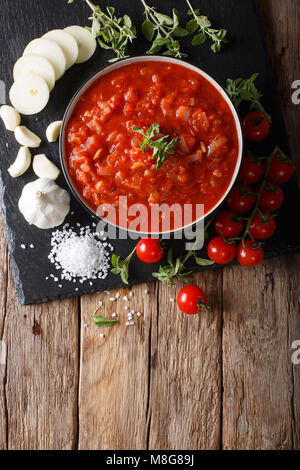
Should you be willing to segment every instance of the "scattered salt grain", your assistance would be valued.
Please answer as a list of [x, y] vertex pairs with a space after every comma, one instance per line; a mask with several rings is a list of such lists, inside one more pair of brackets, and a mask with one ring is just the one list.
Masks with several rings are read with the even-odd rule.
[[25, 250], [26, 249], [26, 245], [22, 244], [20, 245], [21, 249]]
[[36, 247], [32, 244], [30, 244], [30, 248], [33, 249]]
[[145, 290], [144, 293], [147, 294], [149, 293], [149, 290]]
[[170, 302], [174, 302], [176, 300], [174, 298], [170, 298]]
[[118, 315], [116, 313], [112, 313], [112, 317], [116, 317]]
[[128, 310], [128, 306], [125, 306], [124, 309], [127, 310]]
[[116, 298], [115, 297], [111, 297], [108, 299], [112, 302], [116, 300]]
[[115, 297], [117, 300], [120, 296], [120, 294], [118, 293], [116, 293]]
[[125, 295], [124, 297], [123, 295], [123, 300], [126, 301], [128, 301], [128, 297]]
[[84, 324], [84, 328], [87, 328], [89, 326], [86, 324]]
[[[90, 227], [83, 227], [78, 234], [71, 229], [63, 228], [52, 233], [51, 244], [52, 248], [48, 258], [55, 266], [55, 268], [61, 270], [60, 278], [70, 281], [74, 281], [74, 279], [78, 279], [81, 284], [85, 281], [93, 279], [104, 279], [107, 277], [110, 265], [109, 257], [109, 253], [105, 248], [102, 243], [91, 231]], [[78, 222], [76, 225], [81, 226]]]
[[101, 338], [105, 338], [105, 335], [103, 333], [99, 333], [99, 337]]
[[133, 295], [133, 294], [130, 290], [129, 297], [132, 297]]
[[103, 303], [102, 301], [99, 301], [98, 304], [100, 307], [104, 304]]
[[106, 290], [107, 291], [103, 291], [108, 295], [112, 294], [110, 292], [110, 291]]
[[137, 317], [140, 317], [141, 316], [141, 312], [137, 312]]

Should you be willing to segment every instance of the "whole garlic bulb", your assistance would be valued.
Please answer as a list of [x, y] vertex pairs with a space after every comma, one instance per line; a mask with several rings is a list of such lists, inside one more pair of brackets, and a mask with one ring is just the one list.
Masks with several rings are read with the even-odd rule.
[[26, 185], [19, 200], [19, 209], [28, 223], [42, 229], [48, 229], [53, 228], [62, 224], [70, 210], [70, 196], [68, 192], [60, 187], [52, 180], [45, 178], [40, 178], [35, 181]]

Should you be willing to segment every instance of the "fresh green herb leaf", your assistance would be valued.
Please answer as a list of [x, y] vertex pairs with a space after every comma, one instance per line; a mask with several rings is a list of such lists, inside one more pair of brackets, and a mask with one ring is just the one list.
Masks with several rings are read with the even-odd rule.
[[141, 0], [145, 10], [144, 11], [146, 18], [142, 25], [142, 31], [146, 39], [153, 44], [147, 52], [147, 54], [155, 54], [163, 50], [163, 55], [182, 58], [187, 56], [180, 49], [180, 44], [178, 40], [174, 39], [174, 37], [182, 37], [189, 34], [187, 30], [179, 26], [180, 21], [178, 12], [174, 7], [172, 11], [172, 18], [169, 16], [158, 12], [155, 7], [150, 7], [145, 0]]
[[170, 286], [174, 285], [174, 279], [177, 279], [183, 282], [189, 282], [193, 279], [191, 277], [192, 271], [186, 269], [186, 263], [189, 259], [193, 257], [198, 265], [205, 266], [214, 264], [214, 262], [210, 260], [203, 259], [196, 256], [196, 252], [192, 250], [187, 253], [184, 257], [177, 258], [174, 263], [172, 249], [170, 249], [168, 253], [167, 260], [167, 264], [164, 266], [160, 266], [159, 271], [152, 273], [153, 277], [166, 284]]
[[200, 14], [199, 9], [194, 10], [189, 0], [186, 0], [189, 7], [188, 14], [193, 16], [193, 19], [189, 21], [186, 25], [186, 29], [190, 35], [198, 30], [198, 34], [194, 37], [192, 41], [192, 45], [197, 46], [204, 44], [204, 43], [208, 37], [212, 41], [211, 50], [215, 53], [220, 52], [223, 45], [229, 42], [226, 38], [227, 33], [227, 29], [217, 29], [211, 28], [212, 24], [208, 17]]
[[134, 249], [125, 260], [121, 259], [120, 257], [115, 254], [112, 255], [111, 262], [113, 267], [111, 271], [112, 273], [116, 275], [120, 275], [121, 279], [124, 284], [128, 284], [129, 276], [129, 267], [130, 261], [132, 257], [136, 250], [136, 246]]
[[[115, 8], [108, 6], [105, 13], [99, 6], [95, 6], [90, 0], [84, 0], [92, 10], [94, 14], [88, 19], [92, 20], [92, 25], [90, 29], [92, 34], [97, 40], [100, 47], [106, 50], [112, 50], [117, 56], [109, 60], [111, 63], [123, 58], [128, 57], [127, 52], [128, 46], [136, 37], [136, 29], [128, 15], [118, 18], [115, 14]], [[68, 0], [68, 3], [73, 3], [74, 0]]]
[[96, 326], [101, 327], [110, 327], [115, 325], [119, 322], [116, 320], [111, 320], [106, 317], [94, 314], [93, 317], [93, 321]]
[[143, 152], [145, 153], [148, 147], [153, 148], [153, 158], [157, 158], [157, 164], [156, 168], [157, 170], [161, 168], [165, 160], [169, 154], [174, 154], [174, 150], [178, 142], [178, 138], [175, 138], [168, 142], [169, 135], [164, 136], [154, 140], [155, 135], [160, 133], [160, 127], [158, 123], [153, 123], [150, 127], [146, 132], [142, 129], [140, 129], [136, 126], [132, 126], [132, 129], [142, 135], [144, 138], [143, 142], [140, 145]]
[[260, 101], [263, 95], [257, 88], [254, 83], [260, 73], [254, 73], [249, 79], [245, 79], [239, 78], [235, 80], [227, 79], [227, 86], [226, 90], [233, 103], [236, 108], [238, 108], [242, 101], [247, 101], [251, 103], [250, 108], [251, 110], [255, 109], [263, 113], [268, 119], [271, 123], [271, 115], [267, 114], [262, 105]]

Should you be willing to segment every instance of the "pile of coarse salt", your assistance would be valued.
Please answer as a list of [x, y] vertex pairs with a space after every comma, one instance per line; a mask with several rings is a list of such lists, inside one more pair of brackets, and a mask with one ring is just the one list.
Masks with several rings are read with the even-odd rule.
[[77, 279], [81, 283], [88, 280], [97, 279], [106, 279], [110, 266], [110, 252], [113, 251], [113, 246], [109, 243], [100, 240], [98, 231], [93, 233], [89, 227], [81, 227], [78, 233], [74, 232], [66, 223], [62, 230], [57, 230], [52, 233], [51, 244], [52, 248], [48, 259], [54, 264], [56, 269], [61, 270], [60, 277], [62, 279], [75, 282]]

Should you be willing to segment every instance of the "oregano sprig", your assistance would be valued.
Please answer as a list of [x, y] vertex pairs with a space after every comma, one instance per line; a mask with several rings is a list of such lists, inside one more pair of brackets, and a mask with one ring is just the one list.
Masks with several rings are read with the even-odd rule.
[[129, 265], [132, 257], [136, 251], [136, 246], [133, 251], [124, 260], [115, 254], [112, 255], [111, 261], [113, 268], [111, 272], [116, 275], [120, 275], [121, 279], [123, 283], [128, 284], [129, 274]]
[[189, 7], [188, 15], [192, 15], [194, 17], [186, 25], [186, 29], [189, 34], [197, 33], [193, 38], [192, 45], [197, 46], [201, 45], [205, 43], [208, 38], [212, 41], [211, 50], [215, 53], [220, 52], [223, 45], [230, 42], [226, 38], [227, 33], [227, 29], [219, 29], [211, 28], [212, 24], [208, 17], [200, 14], [200, 10], [198, 9], [194, 10], [189, 0], [186, 1]]
[[141, 0], [145, 10], [144, 11], [146, 18], [142, 25], [142, 30], [145, 37], [152, 44], [150, 48], [146, 53], [151, 55], [159, 52], [164, 49], [163, 55], [179, 58], [187, 57], [187, 55], [180, 50], [180, 43], [176, 37], [188, 36], [188, 32], [184, 28], [180, 27], [180, 21], [178, 12], [174, 7], [172, 11], [172, 18], [169, 16], [158, 12], [156, 8], [147, 4], [145, 0]]
[[266, 112], [263, 106], [260, 101], [263, 95], [257, 88], [254, 83], [256, 79], [259, 75], [259, 73], [254, 73], [249, 79], [245, 79], [239, 78], [235, 80], [227, 79], [227, 84], [226, 91], [233, 103], [236, 108], [238, 108], [242, 101], [247, 101], [251, 103], [250, 106], [250, 110], [257, 110], [263, 113], [271, 123], [272, 121], [271, 116]]
[[[136, 37], [136, 29], [128, 15], [124, 15], [118, 18], [115, 14], [115, 9], [109, 5], [106, 9], [106, 12], [102, 10], [99, 6], [95, 6], [90, 0], [84, 0], [93, 12], [92, 16], [89, 18], [92, 22], [91, 33], [97, 40], [100, 46], [101, 47], [106, 50], [112, 50], [117, 56], [107, 61], [111, 63], [124, 58], [128, 57], [127, 52], [128, 46]], [[68, 0], [68, 3], [73, 3], [74, 0]]]
[[214, 264], [213, 261], [201, 258], [198, 257], [195, 251], [191, 250], [183, 257], [179, 257], [174, 260], [173, 257], [173, 252], [171, 248], [168, 253], [167, 260], [167, 264], [163, 266], [160, 266], [159, 271], [152, 273], [153, 277], [166, 284], [170, 286], [174, 285], [174, 279], [178, 279], [178, 280], [186, 283], [192, 281], [191, 274], [194, 272], [186, 269], [186, 263], [189, 259], [193, 257], [197, 264], [201, 266], [206, 266]]
[[153, 123], [145, 133], [143, 129], [140, 129], [136, 126], [132, 126], [132, 129], [142, 135], [144, 138], [140, 145], [143, 152], [145, 153], [148, 147], [153, 148], [153, 158], [157, 159], [156, 169], [159, 170], [162, 166], [165, 160], [169, 154], [174, 154], [174, 150], [178, 142], [178, 138], [175, 138], [169, 141], [169, 135], [163, 136], [155, 140], [154, 136], [160, 133], [160, 127], [158, 123]]

